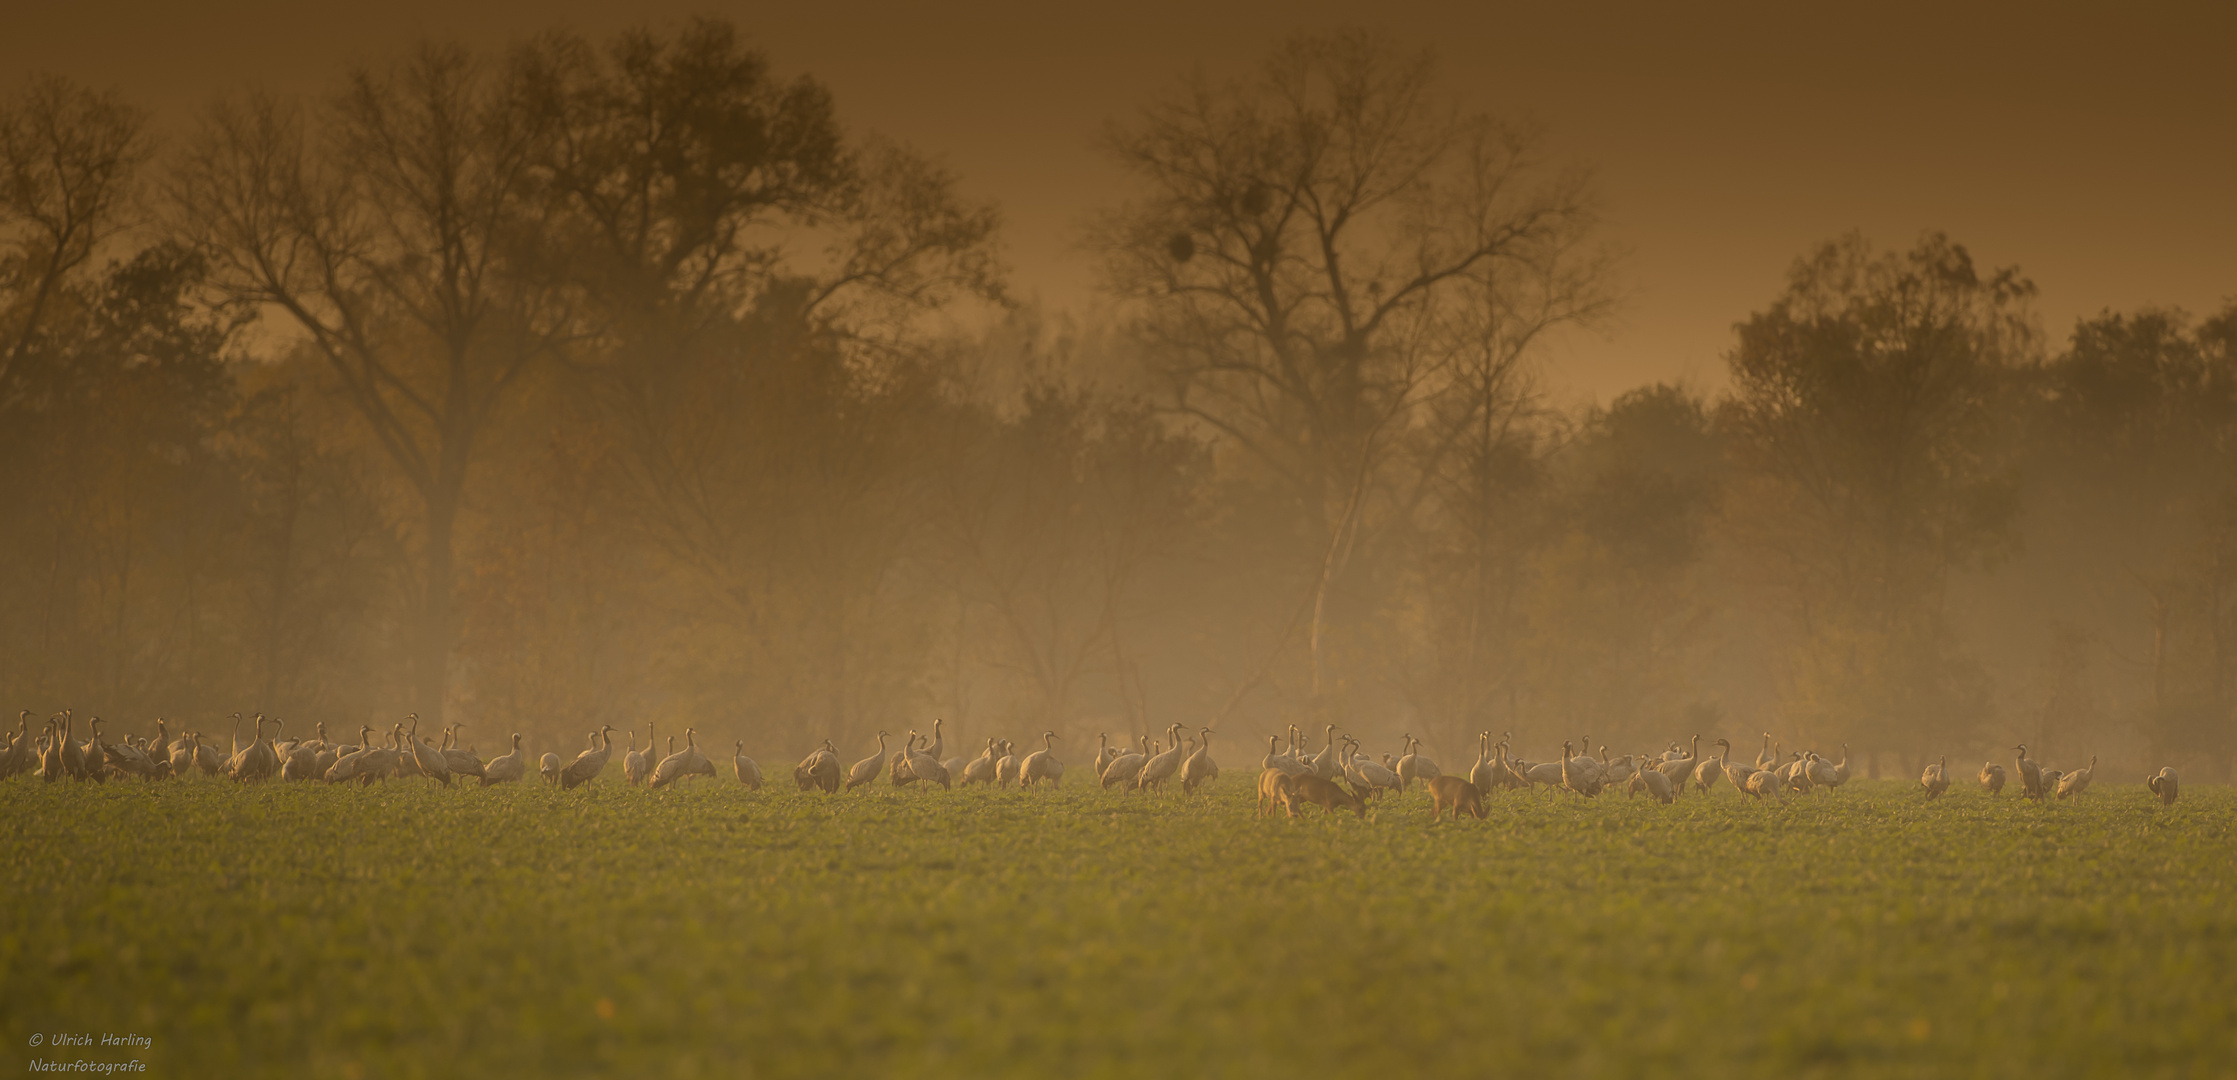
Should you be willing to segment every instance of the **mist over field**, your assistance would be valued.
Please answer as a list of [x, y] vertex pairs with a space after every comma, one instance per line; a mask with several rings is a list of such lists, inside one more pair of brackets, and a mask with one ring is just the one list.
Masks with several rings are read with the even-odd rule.
[[1482, 731], [1548, 758], [1563, 740], [1651, 753], [1690, 735], [1848, 752], [1860, 775], [1914, 777], [1928, 760], [2007, 760], [2014, 744], [2130, 782], [2163, 765], [2226, 782], [2237, 755], [2237, 308], [2129, 307], [2046, 326], [2028, 268], [1925, 219], [1900, 236], [1830, 231], [1732, 323], [1716, 385], [1646, 383], [1580, 407], [1547, 392], [1561, 342], [1621, 323], [1625, 240], [1606, 226], [1602, 182], [1532, 125], [1452, 89], [1451, 60], [1367, 30], [1275, 38], [1238, 74], [1146, 83], [1134, 112], [1077, 118], [1126, 194], [1077, 220], [1071, 240], [1097, 267], [1098, 304], [1052, 308], [1007, 264], [1003, 210], [907, 131], [867, 132], [826, 86], [720, 19], [614, 34], [533, 33], [504, 49], [435, 42], [367, 59], [315, 93], [233, 92], [157, 132], [145, 103], [56, 75], [0, 87], [0, 699], [39, 720], [66, 707], [119, 733], [198, 730], [224, 743], [236, 711], [347, 739], [413, 714], [492, 753], [520, 731], [532, 753], [573, 754], [599, 725], [659, 727], [787, 763], [829, 738], [847, 759], [941, 718], [953, 746], [1055, 734], [1074, 752], [1208, 726], [1235, 763], [1294, 723], [1317, 749], [1331, 723], [1380, 753], [1410, 734], [1447, 763], [1475, 758]]
[[249, 0], [12, 11], [0, 40], [0, 710], [0, 954], [0, 1032], [33, 1071], [267, 1077], [2119, 1076], [2186, 1079], [2225, 1072], [2237, 1009], [2237, 289], [2227, 53], [2237, 16], [1876, 4], [1851, 10], [1384, 4], [1372, 29], [1334, 3], [789, 5], [685, 18], [661, 0], [414, 0], [282, 14]]

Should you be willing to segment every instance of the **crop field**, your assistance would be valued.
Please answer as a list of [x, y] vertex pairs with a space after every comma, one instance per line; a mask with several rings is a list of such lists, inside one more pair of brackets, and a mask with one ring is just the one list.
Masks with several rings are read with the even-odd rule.
[[147, 1076], [1425, 1076], [2210, 1076], [2237, 1067], [2237, 795], [2201, 785], [2165, 810], [2139, 784], [2102, 781], [2079, 803], [2033, 804], [1961, 790], [1930, 804], [1912, 783], [1855, 781], [1837, 792], [1757, 805], [1726, 789], [1666, 806], [1613, 794], [1591, 801], [1547, 790], [1491, 796], [1489, 821], [1431, 822], [1424, 792], [1387, 799], [1364, 817], [1258, 818], [1250, 774], [1232, 769], [1207, 795], [1119, 794], [1076, 783], [1055, 791], [865, 789], [835, 797], [696, 780], [659, 793], [625, 786], [616, 768], [572, 793], [534, 783], [446, 790], [421, 781], [345, 786], [219, 781], [0, 784], [6, 916], [0, 927], [0, 1017], [21, 1062], [29, 1032], [137, 1032], [153, 1045], [83, 1057], [147, 1062]]

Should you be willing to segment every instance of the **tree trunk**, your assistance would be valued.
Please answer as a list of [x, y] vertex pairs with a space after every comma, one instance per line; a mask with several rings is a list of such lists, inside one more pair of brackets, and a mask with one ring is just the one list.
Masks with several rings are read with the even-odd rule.
[[2171, 599], [2165, 589], [2150, 589], [2153, 637], [2151, 703], [2153, 720], [2149, 728], [2148, 744], [2155, 758], [2166, 759], [2172, 744], [2167, 737], [2166, 689], [2168, 658], [2168, 643]]
[[424, 593], [415, 659], [413, 701], [422, 721], [429, 727], [441, 728], [448, 685], [448, 662], [454, 642], [454, 532], [460, 497], [459, 483], [442, 484], [428, 501]]
[[1350, 556], [1347, 537], [1356, 537], [1356, 521], [1369, 478], [1372, 442], [1371, 436], [1363, 445], [1357, 471], [1344, 509], [1331, 534], [1312, 600], [1312, 621], [1309, 632], [1310, 674], [1310, 694], [1316, 709], [1315, 721], [1320, 720], [1317, 710], [1322, 704], [1322, 675], [1323, 661], [1321, 645], [1325, 601], [1330, 585]]
[[280, 707], [277, 695], [282, 664], [281, 657], [285, 647], [286, 612], [292, 601], [293, 558], [301, 501], [300, 448], [293, 443], [291, 428], [285, 477], [285, 493], [281, 500], [272, 571], [270, 607], [267, 620], [264, 653], [264, 681], [261, 709], [277, 714]]

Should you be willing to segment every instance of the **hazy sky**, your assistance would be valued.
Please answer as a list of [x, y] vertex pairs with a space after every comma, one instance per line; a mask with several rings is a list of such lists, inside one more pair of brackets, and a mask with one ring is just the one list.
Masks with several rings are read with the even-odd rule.
[[1855, 228], [1890, 246], [1939, 228], [1969, 246], [1983, 264], [2018, 264], [2041, 285], [2040, 315], [2055, 340], [2081, 315], [2157, 303], [2210, 311], [2237, 292], [2237, 5], [1857, 3], [1828, 14], [1809, 4], [1736, 4], [1685, 14], [1668, 4], [1321, 3], [1146, 0], [1099, 6], [1013, 2], [748, 4], [563, 0], [401, 0], [345, 5], [273, 0], [34, 1], [0, 18], [0, 77], [41, 69], [124, 91], [175, 125], [216, 92], [253, 83], [275, 90], [320, 90], [353, 60], [385, 61], [422, 34], [492, 45], [558, 25], [597, 35], [637, 22], [659, 26], [700, 12], [733, 18], [784, 72], [809, 72], [831, 86], [845, 122], [900, 137], [949, 162], [972, 193], [1001, 203], [1018, 291], [1058, 308], [1092, 304], [1093, 267], [1072, 245], [1082, 212], [1125, 196], [1125, 178], [1094, 149], [1095, 132], [1192, 68], [1239, 73], [1286, 35], [1362, 24], [1436, 50], [1451, 86], [1474, 105], [1545, 126], [1557, 153], [1596, 169], [1607, 206], [1607, 238], [1622, 247], [1628, 303], [1620, 325], [1561, 348], [1550, 375], [1567, 396], [1606, 396], [1646, 380], [1683, 378], [1715, 386], [1732, 325], [1773, 296], [1790, 261], [1812, 243]]

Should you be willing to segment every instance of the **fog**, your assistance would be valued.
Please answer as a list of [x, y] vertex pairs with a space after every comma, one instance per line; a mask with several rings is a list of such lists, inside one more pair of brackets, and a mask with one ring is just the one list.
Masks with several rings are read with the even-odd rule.
[[1268, 40], [1255, 68], [1144, 84], [1136, 111], [1080, 119], [1117, 191], [1069, 236], [1096, 266], [1096, 304], [1049, 308], [1007, 262], [1003, 212], [935, 154], [857, 126], [824, 83], [754, 49], [729, 22], [702, 21], [594, 38], [551, 31], [499, 50], [436, 42], [369, 60], [315, 93], [230, 94], [159, 140], [143, 103], [51, 75], [4, 87], [0, 161], [0, 704], [103, 715], [111, 733], [192, 728], [222, 738], [235, 711], [348, 733], [415, 713], [487, 748], [520, 731], [532, 752], [577, 747], [601, 723], [745, 744], [767, 764], [944, 722], [953, 746], [1058, 733], [1062, 757], [1184, 725], [1240, 764], [1293, 724], [1317, 744], [1332, 723], [1381, 753], [1410, 733], [1446, 764], [1473, 760], [1485, 731], [1544, 756], [1568, 738], [1635, 752], [1693, 736], [1851, 752], [1864, 772], [1914, 775], [1926, 759], [2103, 759], [2116, 776], [2166, 764], [2226, 780], [2237, 758], [2237, 309], [2127, 308], [2047, 327], [2028, 270], [1931, 227], [1892, 237], [1839, 232], [1792, 254], [1783, 284], [1736, 311], [1715, 388], [1656, 381], [1581, 407], [1549, 391], [1565, 342], [1620, 322], [1630, 299], [1600, 180], [1523, 119], [1487, 111], [1414, 44], [1364, 30]]

